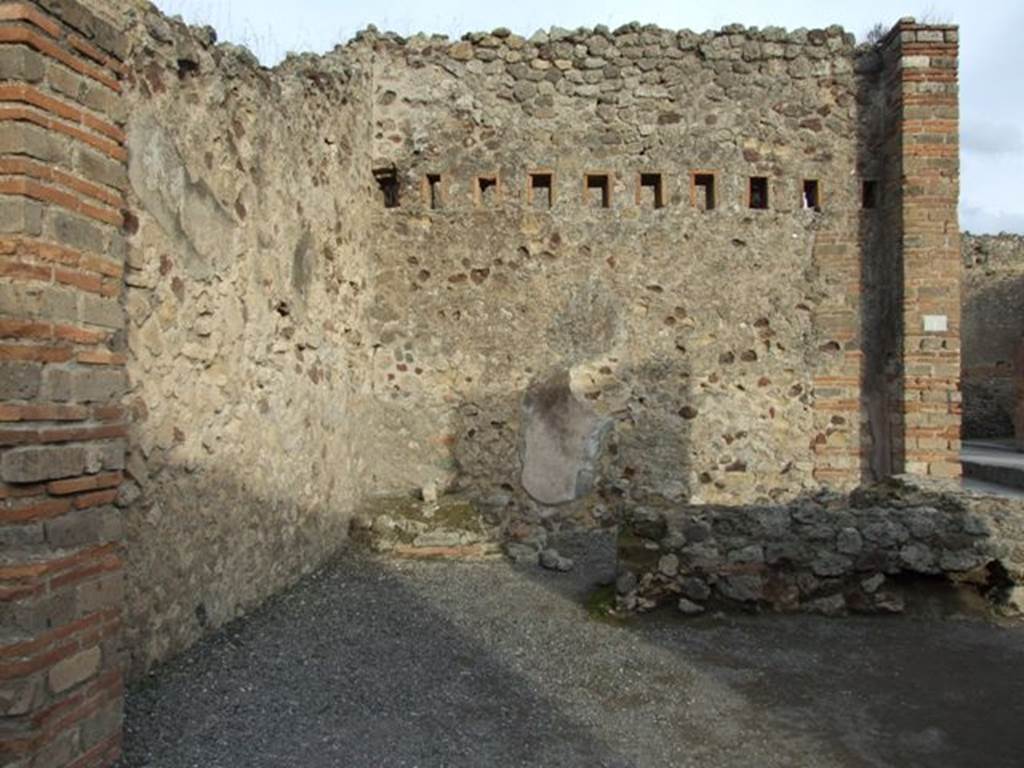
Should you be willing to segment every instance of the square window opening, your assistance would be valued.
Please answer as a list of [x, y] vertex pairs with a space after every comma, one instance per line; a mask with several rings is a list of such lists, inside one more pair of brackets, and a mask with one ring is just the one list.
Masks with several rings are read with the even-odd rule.
[[479, 176], [477, 179], [477, 200], [479, 205], [488, 207], [496, 205], [498, 196], [498, 181], [497, 176]]
[[714, 174], [707, 174], [699, 173], [693, 175], [693, 203], [698, 209], [708, 211], [713, 210], [716, 206], [716, 199], [715, 178]]
[[554, 199], [553, 195], [554, 183], [553, 174], [548, 172], [529, 173], [528, 202], [532, 207], [542, 209], [549, 209], [553, 207]]
[[803, 208], [817, 211], [821, 211], [820, 186], [818, 180], [808, 179], [803, 181], [803, 193], [802, 200]]
[[749, 209], [763, 210], [768, 209], [769, 205], [768, 194], [768, 181], [767, 177], [750, 177], [749, 184]]
[[862, 207], [865, 209], [873, 209], [877, 207], [879, 202], [879, 186], [877, 180], [864, 180], [862, 187]]
[[427, 174], [425, 180], [425, 192], [426, 202], [429, 208], [436, 210], [442, 208], [442, 178], [440, 174]]
[[391, 167], [374, 169], [373, 174], [379, 188], [383, 203], [385, 208], [395, 208], [399, 207], [400, 201], [400, 186], [397, 169]]
[[608, 174], [587, 174], [585, 178], [585, 191], [586, 201], [589, 207], [611, 208], [611, 195], [610, 178]]
[[639, 188], [639, 202], [642, 206], [657, 209], [664, 207], [664, 191], [662, 174], [658, 173], [643, 173], [640, 175]]

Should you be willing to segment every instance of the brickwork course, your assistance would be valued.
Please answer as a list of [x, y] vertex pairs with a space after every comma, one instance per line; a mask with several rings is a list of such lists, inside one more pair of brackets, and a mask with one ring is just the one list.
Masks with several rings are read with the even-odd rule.
[[[946, 479], [959, 474], [961, 245], [958, 227], [958, 28], [901, 20], [880, 43], [858, 45], [843, 29], [674, 31], [639, 24], [516, 35], [503, 28], [458, 39], [366, 31], [324, 56], [296, 55], [267, 70], [247, 51], [134, 0], [0, 0], [0, 718], [0, 757], [16, 766], [106, 766], [118, 754], [122, 675], [137, 676], [321, 565], [345, 544], [354, 515], [372, 531], [374, 499], [416, 499], [415, 532], [436, 551], [486, 550], [480, 531], [524, 542], [546, 529], [605, 522], [630, 505], [785, 505], [826, 488], [841, 491], [899, 472]], [[439, 497], [458, 499], [436, 509], [473, 511], [443, 536], [422, 529]]]

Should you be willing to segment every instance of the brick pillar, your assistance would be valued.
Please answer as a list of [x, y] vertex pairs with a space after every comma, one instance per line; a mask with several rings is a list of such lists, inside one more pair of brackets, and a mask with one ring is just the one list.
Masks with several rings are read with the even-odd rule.
[[0, 1], [0, 764], [20, 767], [99, 766], [112, 764], [120, 750], [122, 696], [120, 617], [122, 598], [121, 516], [114, 503], [124, 464], [126, 427], [119, 399], [126, 385], [122, 354], [123, 318], [119, 300], [124, 246], [120, 230], [126, 174], [120, 91], [122, 43], [114, 32], [72, 0]]
[[889, 46], [898, 46], [895, 95], [902, 169], [900, 187], [902, 265], [902, 381], [894, 469], [914, 474], [953, 477], [960, 476], [959, 456], [961, 409], [960, 378], [960, 316], [961, 260], [958, 216], [959, 176], [958, 88], [957, 76], [958, 31], [955, 26], [919, 25], [909, 18], [899, 22], [889, 37]]

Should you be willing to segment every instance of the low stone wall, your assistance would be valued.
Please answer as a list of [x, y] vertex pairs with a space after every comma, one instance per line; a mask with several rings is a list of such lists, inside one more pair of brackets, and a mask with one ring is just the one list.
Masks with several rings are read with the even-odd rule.
[[1024, 600], [1024, 554], [1024, 501], [964, 492], [954, 483], [913, 483], [902, 477], [844, 495], [824, 494], [785, 506], [686, 506], [669, 509], [638, 508], [628, 512], [618, 542], [619, 569], [617, 606], [625, 611], [646, 610], [673, 599], [685, 613], [702, 613], [708, 606], [762, 608], [780, 611], [806, 611], [836, 614], [847, 612], [898, 612], [904, 610], [903, 587], [910, 577], [933, 577], [973, 588], [1003, 614], [1020, 613]]

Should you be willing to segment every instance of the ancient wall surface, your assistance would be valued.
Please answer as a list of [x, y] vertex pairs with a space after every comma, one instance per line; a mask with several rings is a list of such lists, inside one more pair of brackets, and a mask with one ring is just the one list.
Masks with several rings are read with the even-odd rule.
[[711, 607], [817, 612], [834, 615], [850, 612], [903, 612], [907, 585], [947, 583], [961, 588], [959, 612], [974, 609], [1018, 616], [1024, 609], [1024, 530], [1021, 500], [963, 492], [956, 482], [903, 476], [844, 496], [825, 492], [789, 505], [713, 507], [633, 508], [619, 534], [618, 606], [625, 610], [645, 610], [672, 599], [686, 614], [698, 614]]
[[153, 13], [142, 14], [127, 34], [132, 45], [127, 78], [130, 233], [125, 284], [129, 389], [124, 400], [133, 417], [127, 483], [121, 493], [128, 547], [127, 638], [133, 673], [168, 656], [321, 564], [343, 542], [365, 464], [360, 455], [356, 397], [367, 357], [358, 318], [365, 293], [370, 159], [363, 76], [348, 66], [294, 60], [274, 71], [263, 70], [245, 50], [213, 45], [209, 35]]
[[[376, 52], [374, 86], [375, 164], [396, 168], [401, 187], [399, 208], [376, 201], [370, 339], [375, 346], [373, 385], [388, 407], [382, 414], [409, 432], [409, 454], [391, 483], [450, 482], [496, 501], [530, 505], [519, 490], [522, 400], [529, 384], [557, 369], [569, 370], [576, 396], [615, 421], [609, 444], [615, 460], [604, 490], [613, 495], [708, 501], [787, 497], [823, 482], [849, 485], [863, 475], [860, 384], [861, 336], [861, 136], [875, 103], [864, 93], [880, 63], [837, 28], [809, 32], [731, 28], [699, 35], [634, 25], [615, 30], [554, 31], [526, 40], [501, 31], [456, 42], [419, 37], [404, 41], [366, 36]], [[768, 179], [767, 210], [749, 208], [749, 178]], [[609, 174], [610, 206], [602, 209], [599, 192], [586, 188], [585, 174]], [[704, 191], [691, 185], [694, 172], [715, 177], [715, 210], [706, 210]], [[653, 189], [640, 184], [642, 174], [661, 174], [663, 207], [655, 208]], [[820, 210], [804, 207], [804, 180], [818, 181]], [[529, 189], [529, 173], [550, 173], [553, 187]], [[479, 177], [495, 177], [496, 189], [481, 196]], [[431, 203], [430, 175], [440, 176]]]
[[121, 75], [124, 41], [74, 1], [42, 0], [38, 3], [0, 2], [0, 764], [20, 766], [109, 765], [119, 752], [122, 690], [121, 620], [123, 597], [122, 516], [114, 505], [124, 466], [126, 426], [120, 399], [125, 390], [123, 314], [119, 300], [126, 247], [120, 231], [127, 179]]
[[963, 437], [1009, 437], [1013, 435], [1013, 417], [1015, 398], [1014, 363], [1017, 347], [1024, 335], [1024, 237], [1015, 235], [987, 236], [964, 235], [962, 243], [964, 271], [963, 302], [963, 356], [962, 371], [964, 404]]
[[[211, 34], [143, 10], [127, 12], [131, 238], [125, 277], [132, 444], [121, 502], [127, 513], [130, 565], [128, 638], [136, 671], [182, 647], [323, 561], [345, 539], [350, 512], [367, 497], [458, 491], [488, 509], [492, 521], [586, 518], [625, 499], [728, 503], [790, 498], [822, 486], [846, 487], [903, 463], [905, 342], [902, 332], [878, 342], [907, 293], [924, 285], [900, 280], [886, 301], [877, 298], [913, 241], [905, 236], [909, 192], [890, 155], [913, 143], [903, 117], [905, 23], [888, 55], [855, 44], [842, 30], [749, 30], [736, 26], [700, 35], [641, 26], [541, 33], [527, 41], [503, 30], [459, 40], [366, 33], [325, 57], [294, 57], [273, 71], [261, 69], [244, 50], [215, 44]], [[877, 360], [879, 398], [865, 397], [867, 355]], [[862, 206], [867, 180], [881, 181], [883, 205]], [[753, 207], [752, 177], [765, 180], [764, 208]], [[872, 445], [884, 445], [900, 461], [872, 462]], [[549, 504], [577, 495], [587, 500], [568, 509]]]
[[36, 765], [103, 765], [116, 753], [120, 718], [122, 604], [129, 671], [138, 674], [317, 567], [346, 541], [357, 508], [365, 529], [390, 500], [512, 535], [639, 505], [774, 504], [893, 471], [954, 476], [959, 424], [956, 29], [901, 21], [879, 47], [860, 46], [841, 30], [726, 29], [700, 34], [637, 26], [542, 32], [527, 40], [501, 29], [456, 41], [420, 35], [406, 40], [369, 30], [326, 56], [296, 56], [267, 71], [244, 49], [217, 43], [212, 29], [188, 28], [140, 0], [8, 0], [0, 4], [0, 590], [4, 633], [0, 638], [0, 750]]

